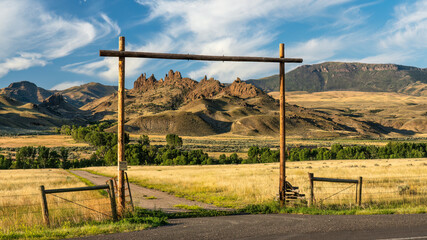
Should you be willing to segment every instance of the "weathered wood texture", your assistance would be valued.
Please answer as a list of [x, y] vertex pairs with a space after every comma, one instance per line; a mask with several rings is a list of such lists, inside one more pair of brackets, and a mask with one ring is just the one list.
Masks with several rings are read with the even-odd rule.
[[356, 180], [352, 179], [344, 179], [326, 178], [314, 177], [314, 173], [308, 173], [309, 180], [310, 184], [310, 197], [308, 203], [309, 206], [312, 206], [314, 201], [314, 183], [315, 181], [328, 182], [341, 183], [345, 183], [356, 184], [356, 195], [355, 200], [358, 205], [361, 206], [362, 200], [362, 177], [360, 177]]
[[109, 194], [111, 208], [112, 216], [113, 220], [116, 221], [118, 220], [117, 211], [116, 200], [114, 186], [113, 180], [110, 179], [108, 182]]
[[[119, 68], [118, 97], [118, 165], [123, 161], [125, 161], [124, 144], [124, 126], [125, 114], [124, 110], [125, 86], [125, 57], [119, 57]], [[118, 198], [119, 203], [118, 206], [118, 211], [121, 216], [125, 210], [125, 190], [124, 175], [124, 171], [119, 169], [118, 172]], [[119, 39], [119, 51], [125, 51], [125, 39], [122, 35]]]
[[247, 62], [273, 62], [302, 63], [304, 59], [298, 58], [282, 58], [262, 57], [240, 56], [223, 56], [205, 55], [183, 54], [164, 53], [144, 52], [121, 51], [109, 50], [100, 50], [99, 55], [103, 57], [123, 57], [146, 58], [168, 59], [185, 60], [190, 60], [213, 61], [224, 61]]
[[46, 226], [50, 226], [49, 215], [48, 207], [47, 202], [45, 188], [42, 184], [42, 186], [40, 186], [41, 200], [41, 206], [43, 219]]
[[54, 189], [50, 189], [46, 190], [44, 186], [40, 186], [41, 199], [42, 213], [45, 225], [48, 226], [50, 225], [49, 216], [48, 204], [46, 198], [46, 194], [60, 193], [73, 192], [86, 191], [95, 190], [108, 189], [109, 191], [109, 195], [112, 214], [112, 217], [115, 222], [118, 219], [117, 214], [116, 202], [114, 189], [113, 180], [110, 180], [107, 185], [102, 185], [83, 187], [70, 188]]
[[[286, 170], [285, 166], [286, 160], [286, 138], [285, 133], [286, 135], [285, 120], [285, 69], [284, 62], [279, 62], [280, 78], [280, 166], [279, 189], [280, 203], [281, 207], [284, 207], [286, 203], [286, 191], [285, 187], [286, 177]], [[284, 47], [284, 43], [280, 44], [279, 55], [281, 59], [284, 59], [284, 54], [285, 52]]]
[[52, 189], [44, 190], [44, 191], [46, 194], [55, 193], [74, 192], [84, 191], [95, 190], [108, 189], [109, 186], [107, 185], [98, 185], [96, 186], [81, 187], [71, 188], [56, 189]]

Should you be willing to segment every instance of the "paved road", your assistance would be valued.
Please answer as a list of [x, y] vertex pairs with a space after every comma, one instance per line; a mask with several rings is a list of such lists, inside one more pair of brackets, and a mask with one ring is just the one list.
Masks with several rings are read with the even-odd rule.
[[[160, 209], [166, 212], [181, 212], [188, 211], [173, 206], [178, 205], [186, 205], [191, 206], [196, 205], [205, 209], [226, 210], [230, 210], [223, 208], [217, 207], [213, 205], [203, 203], [189, 200], [183, 198], [179, 198], [164, 192], [152, 189], [148, 189], [131, 183], [130, 185], [131, 191], [135, 206], [138, 206], [143, 208], [155, 210], [155, 209], [160, 210]], [[71, 172], [84, 178], [92, 182], [93, 184], [98, 185], [106, 184], [106, 181], [111, 178], [93, 174], [85, 171], [73, 170]]]
[[172, 219], [169, 225], [156, 228], [133, 232], [94, 236], [80, 239], [91, 240], [96, 240], [125, 239], [129, 240], [138, 239], [184, 239], [188, 240], [197, 239], [261, 239], [371, 239], [386, 239], [390, 240], [417, 239], [427, 239], [427, 214], [401, 215], [350, 215], [344, 216], [268, 214], [270, 215], [240, 215], [202, 218]]

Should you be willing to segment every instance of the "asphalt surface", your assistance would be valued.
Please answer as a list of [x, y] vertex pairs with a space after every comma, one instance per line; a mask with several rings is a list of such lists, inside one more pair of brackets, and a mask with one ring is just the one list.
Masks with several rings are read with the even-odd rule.
[[197, 239], [297, 239], [375, 239], [400, 240], [427, 239], [427, 214], [399, 215], [343, 215], [345, 216], [310, 215], [267, 214], [269, 215], [241, 215], [214, 217], [177, 219], [170, 219], [168, 225], [141, 231], [93, 236], [79, 239], [91, 240], [128, 239], [126, 240], [141, 239], [184, 239], [188, 240]]

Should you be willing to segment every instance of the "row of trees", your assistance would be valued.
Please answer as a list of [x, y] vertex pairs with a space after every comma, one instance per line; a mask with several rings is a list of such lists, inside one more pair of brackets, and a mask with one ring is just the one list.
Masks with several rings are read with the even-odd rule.
[[69, 151], [65, 147], [60, 148], [59, 152], [43, 146], [35, 147], [27, 146], [29, 147], [23, 147], [18, 149], [16, 153], [16, 158], [13, 162], [11, 156], [6, 157], [0, 154], [0, 169], [7, 169], [11, 168], [20, 169], [26, 169], [49, 168], [62, 168], [67, 169], [71, 167], [71, 163], [68, 159]]
[[[93, 166], [109, 166], [117, 164], [117, 135], [103, 131], [113, 125], [104, 122], [99, 124], [91, 125], [84, 127], [78, 127], [65, 125], [58, 129], [59, 133], [72, 136], [76, 141], [85, 142], [96, 148], [89, 158], [69, 161], [68, 156], [69, 151], [67, 148], [51, 149], [41, 146], [37, 148], [31, 147], [24, 147], [16, 150], [16, 161], [12, 161], [11, 157], [0, 156], [0, 169], [17, 168], [73, 168]], [[168, 134], [166, 138], [167, 146], [151, 146], [149, 136], [143, 135], [133, 144], [129, 144], [129, 135], [125, 135], [125, 158], [130, 165], [175, 165], [228, 164], [265, 163], [279, 162], [279, 150], [272, 150], [267, 147], [252, 146], [248, 151], [246, 160], [234, 153], [228, 156], [221, 154], [218, 159], [212, 158], [201, 150], [192, 150], [186, 151], [181, 148], [183, 144], [182, 138], [174, 134]], [[339, 144], [334, 144], [329, 148], [293, 148], [288, 151], [287, 159], [291, 161], [345, 159], [362, 159], [427, 157], [427, 143], [396, 143], [391, 142], [382, 147], [372, 146], [343, 146]]]
[[307, 148], [292, 148], [289, 152], [288, 160], [293, 161], [316, 160], [345, 159], [378, 159], [401, 158], [418, 158], [427, 157], [427, 143], [411, 143], [389, 142], [387, 145], [378, 147], [379, 146], [343, 146], [339, 144], [333, 144], [330, 149], [326, 148], [315, 148], [311, 149]]

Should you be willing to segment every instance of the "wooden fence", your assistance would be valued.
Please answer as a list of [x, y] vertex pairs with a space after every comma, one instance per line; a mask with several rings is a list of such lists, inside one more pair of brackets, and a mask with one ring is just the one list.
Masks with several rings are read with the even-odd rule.
[[110, 200], [112, 217], [115, 222], [118, 219], [115, 195], [114, 186], [113, 180], [109, 180], [108, 184], [104, 185], [91, 186], [87, 187], [70, 188], [56, 189], [45, 189], [44, 185], [40, 185], [41, 201], [41, 206], [43, 218], [46, 225], [48, 226], [50, 225], [49, 216], [49, 211], [47, 202], [46, 198], [46, 194], [73, 192], [83, 191], [96, 190], [107, 189], [107, 190]]
[[308, 204], [310, 206], [312, 206], [314, 201], [314, 182], [317, 181], [328, 182], [341, 183], [345, 183], [356, 184], [356, 193], [355, 200], [358, 205], [361, 206], [362, 198], [362, 177], [360, 177], [356, 180], [352, 179], [340, 179], [328, 178], [314, 177], [314, 173], [308, 173], [310, 184], [310, 196]]

